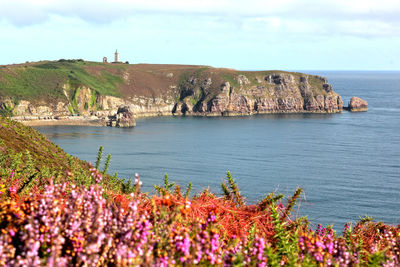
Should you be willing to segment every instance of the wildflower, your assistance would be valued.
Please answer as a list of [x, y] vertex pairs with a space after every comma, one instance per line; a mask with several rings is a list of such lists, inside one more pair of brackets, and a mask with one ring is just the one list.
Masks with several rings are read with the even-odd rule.
[[9, 232], [12, 237], [16, 236], [15, 235], [15, 231], [12, 229], [10, 229]]
[[4, 192], [5, 194], [6, 188], [4, 184], [0, 184], [0, 194], [1, 196]]
[[9, 186], [9, 190], [10, 194], [16, 194], [17, 192], [17, 187], [18, 186], [14, 185], [10, 187]]
[[182, 236], [177, 236], [176, 241], [176, 245], [177, 251], [183, 254], [184, 255], [179, 258], [182, 263], [186, 261], [190, 254], [190, 251], [191, 241], [189, 237], [188, 233], [185, 233], [183, 238]]
[[190, 209], [191, 205], [191, 202], [188, 200], [186, 200], [185, 203], [185, 207], [186, 209]]

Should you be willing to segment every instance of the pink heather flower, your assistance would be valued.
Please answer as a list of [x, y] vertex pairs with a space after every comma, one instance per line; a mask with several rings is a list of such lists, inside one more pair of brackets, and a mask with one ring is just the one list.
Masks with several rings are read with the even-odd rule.
[[202, 251], [200, 248], [197, 252], [197, 256], [195, 260], [194, 259], [194, 264], [198, 264], [201, 260], [202, 256]]
[[9, 232], [12, 237], [16, 236], [15, 235], [15, 231], [12, 229], [11, 228]]
[[216, 220], [216, 216], [210, 213], [209, 218], [208, 216], [207, 222], [215, 222]]
[[323, 242], [319, 240], [317, 240], [315, 244], [316, 246], [320, 248], [325, 249], [325, 246]]
[[315, 259], [319, 262], [322, 262], [323, 261], [323, 257], [321, 253], [317, 252], [319, 253], [315, 253], [314, 255]]
[[165, 257], [160, 258], [160, 266], [163, 267], [168, 267], [168, 257], [167, 256]]
[[326, 245], [326, 247], [328, 251], [329, 254], [332, 254], [334, 245], [333, 242], [328, 242]]
[[265, 241], [263, 238], [259, 238], [258, 240], [257, 238], [256, 244], [257, 254], [257, 258], [259, 261], [263, 261], [264, 260], [263, 253], [264, 255]]
[[10, 187], [9, 188], [9, 192], [12, 193], [16, 193], [17, 191], [17, 187], [18, 186], [14, 185]]

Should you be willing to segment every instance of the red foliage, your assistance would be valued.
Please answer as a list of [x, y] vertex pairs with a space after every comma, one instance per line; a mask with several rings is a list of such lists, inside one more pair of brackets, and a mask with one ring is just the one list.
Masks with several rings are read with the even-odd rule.
[[126, 198], [126, 196], [125, 195], [117, 194], [114, 196], [113, 197], [113, 201], [117, 206], [123, 208], [121, 209], [127, 210], [129, 206], [130, 200]]
[[[154, 196], [150, 199], [145, 197], [141, 197], [138, 206], [139, 211], [151, 213], [152, 207], [152, 200], [156, 205], [156, 207], [167, 207], [170, 211], [178, 208], [188, 222], [193, 222], [206, 221], [210, 213], [214, 214], [217, 218], [221, 232], [229, 237], [242, 237], [247, 236], [250, 227], [255, 223], [261, 237], [272, 238], [274, 234], [272, 222], [268, 212], [258, 209], [256, 205], [237, 207], [233, 201], [227, 200], [221, 197], [217, 197], [211, 194], [204, 193], [199, 196], [189, 200], [177, 194], [167, 194], [163, 196]], [[112, 198], [115, 204], [125, 209], [128, 207], [130, 201], [125, 195], [117, 194]]]

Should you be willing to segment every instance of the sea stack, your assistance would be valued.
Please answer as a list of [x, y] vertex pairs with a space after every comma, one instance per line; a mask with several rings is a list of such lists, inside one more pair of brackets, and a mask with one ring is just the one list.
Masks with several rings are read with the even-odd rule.
[[352, 112], [364, 112], [368, 110], [368, 105], [367, 101], [364, 100], [358, 97], [352, 97], [350, 101], [347, 109]]
[[114, 116], [110, 116], [107, 125], [113, 127], [118, 127], [123, 128], [132, 127], [136, 126], [136, 123], [134, 113], [130, 108], [129, 106], [123, 105], [118, 108], [117, 114]]

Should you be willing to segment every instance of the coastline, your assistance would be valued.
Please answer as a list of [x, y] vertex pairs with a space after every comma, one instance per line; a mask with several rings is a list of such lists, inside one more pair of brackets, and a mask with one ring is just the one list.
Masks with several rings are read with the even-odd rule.
[[[107, 120], [104, 118], [99, 118], [95, 116], [74, 116], [52, 117], [45, 117], [41, 118], [35, 117], [15, 116], [17, 117], [11, 117], [11, 119], [22, 123], [27, 126], [85, 126], [102, 127], [107, 126]], [[248, 113], [232, 112], [228, 112], [214, 113], [216, 112], [205, 113], [175, 114], [171, 112], [161, 112], [141, 113], [135, 115], [135, 119], [157, 117], [231, 117], [250, 116], [268, 114], [332, 114], [343, 113], [344, 109], [343, 110], [323, 111], [289, 111], [291, 110], [283, 111], [275, 111]]]
[[27, 126], [88, 126], [101, 127], [106, 126], [106, 121], [102, 119], [82, 116], [73, 116], [65, 118], [56, 118], [34, 119], [23, 119], [12, 117], [10, 118], [21, 123]]

